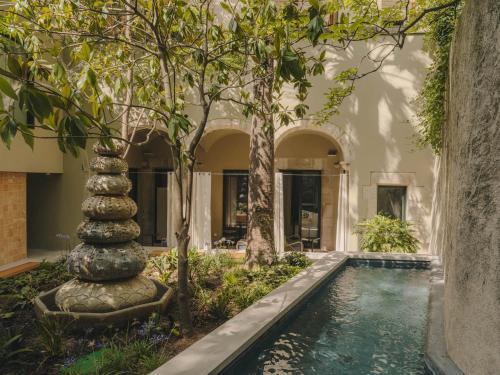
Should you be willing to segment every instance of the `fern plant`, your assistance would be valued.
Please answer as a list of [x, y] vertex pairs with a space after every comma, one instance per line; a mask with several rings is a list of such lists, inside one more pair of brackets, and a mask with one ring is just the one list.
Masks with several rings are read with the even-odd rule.
[[372, 218], [358, 223], [356, 232], [360, 237], [360, 246], [362, 250], [370, 252], [391, 252], [414, 253], [418, 251], [419, 241], [414, 235], [412, 224], [402, 220], [381, 215], [377, 215]]

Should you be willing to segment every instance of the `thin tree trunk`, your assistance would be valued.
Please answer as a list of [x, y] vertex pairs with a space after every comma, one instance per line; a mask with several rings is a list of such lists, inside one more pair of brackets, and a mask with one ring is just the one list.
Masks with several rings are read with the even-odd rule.
[[193, 332], [193, 329], [190, 310], [190, 297], [188, 275], [188, 248], [190, 239], [189, 232], [189, 224], [183, 223], [180, 230], [177, 234], [178, 270], [178, 292], [179, 317], [182, 333], [187, 336], [191, 336]]
[[[181, 209], [181, 221], [179, 229], [176, 233], [177, 242], [178, 264], [177, 276], [178, 278], [178, 295], [179, 317], [182, 333], [188, 337], [193, 334], [193, 328], [190, 310], [190, 300], [188, 259], [188, 255], [190, 238], [189, 231], [191, 215], [192, 187], [194, 168], [194, 163], [190, 163], [186, 166], [182, 163], [180, 149], [177, 152], [178, 159], [177, 174], [178, 194], [179, 206]], [[187, 176], [187, 183], [185, 186], [183, 180], [184, 174], [182, 169], [186, 168]], [[184, 194], [184, 186], [185, 188], [185, 197]]]
[[[122, 139], [127, 140], [129, 139], [129, 127], [131, 107], [133, 99], [133, 92], [134, 88], [133, 77], [133, 64], [127, 68], [127, 72], [126, 77], [128, 86], [127, 87], [125, 99], [125, 109], [122, 115], [121, 122], [121, 135]], [[132, 16], [129, 14], [125, 16], [125, 39], [130, 42], [131, 36], [131, 24]], [[132, 52], [132, 58], [135, 56]]]
[[246, 262], [249, 267], [257, 265], [271, 265], [276, 259], [276, 252], [274, 242], [274, 130], [273, 117], [271, 112], [273, 79], [272, 75], [273, 67], [272, 60], [268, 60], [266, 76], [258, 82], [255, 88], [255, 98], [260, 104], [260, 111], [254, 115], [252, 119], [250, 139], [248, 211], [249, 215], [248, 228], [248, 242], [246, 256]]

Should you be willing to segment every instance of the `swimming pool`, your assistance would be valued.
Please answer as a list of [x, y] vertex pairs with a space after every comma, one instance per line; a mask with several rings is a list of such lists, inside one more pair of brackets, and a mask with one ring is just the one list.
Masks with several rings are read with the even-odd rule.
[[407, 269], [376, 267], [369, 267], [360, 262], [352, 262], [323, 287], [274, 333], [270, 335], [239, 359], [236, 364], [228, 368], [224, 373], [237, 374], [328, 374], [350, 375], [375, 374], [400, 375], [418, 375], [427, 374], [423, 357], [429, 288], [429, 271], [424, 269]]

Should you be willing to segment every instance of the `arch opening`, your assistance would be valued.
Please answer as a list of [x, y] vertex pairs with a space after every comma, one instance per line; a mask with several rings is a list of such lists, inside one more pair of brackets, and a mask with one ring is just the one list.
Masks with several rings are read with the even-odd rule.
[[334, 250], [336, 246], [336, 238], [339, 192], [339, 177], [342, 171], [341, 163], [344, 159], [342, 150], [338, 142], [334, 138], [323, 132], [312, 129], [297, 129], [285, 134], [277, 140], [276, 155], [276, 170], [283, 173], [283, 189], [282, 193], [283, 205], [283, 219], [285, 242], [289, 245], [298, 244], [302, 247], [317, 250]]
[[211, 222], [212, 240], [217, 241], [223, 238], [231, 242], [219, 245], [234, 247], [238, 240], [246, 239], [247, 223], [248, 181], [250, 139], [248, 134], [240, 130], [232, 129], [218, 129], [204, 135], [197, 150], [197, 163], [196, 170], [200, 172], [211, 172]]

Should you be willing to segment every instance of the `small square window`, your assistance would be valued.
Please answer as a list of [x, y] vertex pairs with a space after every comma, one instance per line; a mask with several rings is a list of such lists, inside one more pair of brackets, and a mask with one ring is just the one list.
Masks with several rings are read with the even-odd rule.
[[388, 217], [397, 218], [401, 220], [405, 220], [406, 214], [406, 196], [407, 188], [404, 186], [377, 186], [377, 213]]

